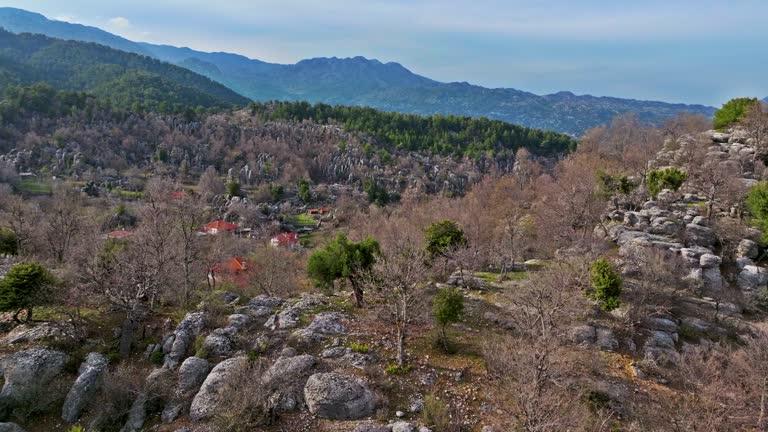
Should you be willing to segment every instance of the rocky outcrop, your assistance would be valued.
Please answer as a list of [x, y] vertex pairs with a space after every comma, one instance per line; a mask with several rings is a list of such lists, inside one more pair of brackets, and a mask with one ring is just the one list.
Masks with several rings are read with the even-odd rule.
[[5, 344], [13, 344], [34, 342], [45, 339], [50, 340], [75, 339], [76, 333], [74, 326], [70, 323], [42, 322], [44, 323], [27, 324], [23, 324], [16, 327], [3, 337], [0, 341]]
[[37, 393], [43, 391], [48, 384], [61, 373], [68, 359], [65, 353], [41, 347], [36, 347], [14, 353], [0, 360], [0, 367], [3, 373], [4, 384], [0, 393], [0, 403], [7, 404], [24, 403], [31, 397], [35, 397]]
[[166, 368], [155, 368], [146, 379], [144, 385], [131, 406], [126, 423], [120, 432], [141, 432], [147, 418], [149, 409], [155, 410], [158, 402], [161, 402], [161, 396], [164, 392], [167, 385], [170, 380], [171, 370]]
[[193, 345], [195, 339], [200, 333], [204, 327], [206, 318], [204, 312], [191, 312], [186, 314], [175, 330], [171, 340], [164, 342], [164, 348], [168, 347], [165, 358], [164, 367], [169, 368], [174, 368], [180, 364], [187, 356], [190, 349]]
[[309, 376], [316, 363], [316, 359], [310, 355], [300, 355], [292, 357], [280, 357], [264, 374], [262, 378], [263, 385], [270, 393], [269, 399], [270, 405], [280, 412], [292, 411], [298, 409], [304, 405], [303, 390]]
[[108, 361], [105, 356], [99, 353], [90, 353], [79, 369], [79, 375], [67, 394], [62, 410], [62, 419], [66, 422], [72, 423], [78, 420], [83, 410], [93, 399], [103, 382], [103, 378], [108, 366]]
[[329, 336], [340, 335], [347, 332], [343, 324], [345, 317], [341, 314], [334, 312], [324, 312], [316, 315], [308, 327], [293, 332], [291, 336], [291, 342], [296, 345], [301, 346], [307, 346], [321, 341]]
[[[200, 422], [211, 418], [224, 400], [223, 390], [246, 366], [247, 362], [247, 358], [243, 357], [235, 357], [223, 361], [215, 366], [208, 375], [202, 385], [199, 391], [195, 396], [191, 404], [189, 417], [192, 422]], [[231, 395], [233, 398], [237, 395]]]
[[304, 396], [310, 412], [318, 417], [336, 420], [352, 420], [364, 418], [374, 414], [376, 407], [376, 398], [374, 393], [362, 382], [356, 378], [335, 373], [321, 373], [310, 376], [304, 389]]
[[172, 399], [164, 409], [161, 415], [161, 420], [165, 423], [171, 423], [180, 415], [188, 410], [192, 399], [199, 390], [202, 384], [205, 380], [210, 370], [210, 365], [207, 360], [194, 356], [186, 359], [179, 368], [178, 375], [178, 383]]
[[15, 423], [11, 423], [4, 422], [0, 423], [0, 432], [25, 432], [25, 430], [21, 427]]

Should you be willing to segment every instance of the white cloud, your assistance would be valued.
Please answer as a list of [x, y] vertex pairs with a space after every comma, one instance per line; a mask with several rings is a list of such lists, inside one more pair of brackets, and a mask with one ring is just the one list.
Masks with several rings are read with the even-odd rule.
[[78, 24], [80, 23], [75, 16], [71, 15], [58, 15], [53, 18], [53, 20], [72, 23]]
[[125, 29], [129, 29], [133, 28], [133, 26], [129, 19], [128, 19], [124, 17], [116, 17], [109, 19], [108, 23], [112, 26], [118, 28]]

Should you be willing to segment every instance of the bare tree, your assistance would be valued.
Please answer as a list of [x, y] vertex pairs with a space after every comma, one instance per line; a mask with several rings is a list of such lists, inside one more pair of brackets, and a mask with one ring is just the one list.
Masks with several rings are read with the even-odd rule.
[[43, 213], [44, 217], [42, 225], [44, 237], [52, 256], [58, 263], [62, 263], [70, 250], [82, 228], [83, 222], [83, 202], [79, 192], [61, 187], [56, 189], [53, 196], [46, 204]]
[[756, 148], [755, 157], [763, 160], [768, 154], [768, 113], [762, 103], [758, 102], [750, 106], [747, 110], [741, 123], [746, 130], [749, 138], [753, 141], [752, 145]]
[[175, 246], [178, 250], [177, 254], [181, 269], [183, 286], [181, 298], [184, 305], [188, 304], [191, 298], [192, 291], [196, 280], [200, 280], [204, 275], [202, 263], [202, 241], [199, 234], [199, 230], [206, 220], [207, 212], [193, 197], [186, 195], [171, 202], [171, 212], [172, 228], [175, 232], [174, 240]]
[[395, 325], [397, 353], [397, 364], [401, 366], [405, 364], [405, 343], [408, 333], [408, 328], [413, 318], [413, 308], [421, 298], [425, 284], [423, 283], [428, 273], [428, 268], [426, 264], [428, 258], [419, 241], [411, 237], [397, 237], [388, 242], [388, 246], [380, 256], [374, 268], [373, 277], [370, 283], [385, 298]]

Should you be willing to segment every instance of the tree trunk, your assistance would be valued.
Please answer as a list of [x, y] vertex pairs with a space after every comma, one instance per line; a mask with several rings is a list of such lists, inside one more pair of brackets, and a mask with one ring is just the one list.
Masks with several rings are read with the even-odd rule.
[[405, 334], [405, 330], [402, 328], [398, 328], [397, 335], [397, 363], [401, 368], [404, 364], [404, 352]]
[[12, 317], [15, 323], [20, 324], [21, 322], [18, 317], [21, 312], [24, 309], [18, 309], [13, 315], [13, 317]]
[[136, 324], [130, 316], [126, 316], [126, 317], [122, 324], [120, 337], [118, 350], [121, 358], [126, 358], [130, 355], [133, 336], [135, 330]]
[[758, 430], [766, 430], [765, 414], [766, 406], [766, 400], [768, 397], [768, 375], [763, 380], [760, 405], [760, 412], [758, 420]]
[[363, 307], [363, 291], [361, 287], [354, 280], [350, 278], [350, 282], [352, 286], [355, 299], [356, 303], [356, 307], [361, 308]]
[[25, 322], [29, 323], [32, 319], [32, 313], [33, 309], [30, 305], [27, 309], [27, 314]]

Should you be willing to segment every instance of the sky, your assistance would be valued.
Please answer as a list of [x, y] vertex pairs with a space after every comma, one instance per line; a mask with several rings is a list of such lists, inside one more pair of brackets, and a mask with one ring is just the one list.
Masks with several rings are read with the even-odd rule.
[[464, 81], [489, 87], [509, 87], [541, 94], [568, 91], [576, 93], [718, 106], [733, 97], [747, 96], [768, 97], [768, 0], [321, 0], [0, 0], [0, 6], [17, 7], [44, 14], [49, 18], [95, 26], [132, 40], [191, 47], [196, 50], [233, 52], [268, 62], [293, 63], [305, 58], [366, 56], [386, 62], [395, 60], [416, 73], [444, 82]]

